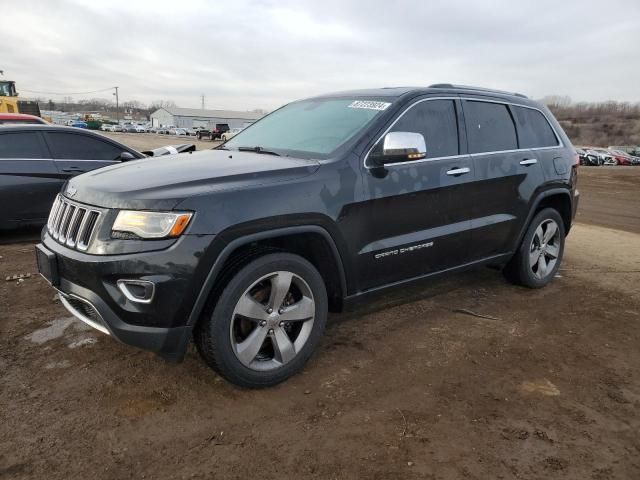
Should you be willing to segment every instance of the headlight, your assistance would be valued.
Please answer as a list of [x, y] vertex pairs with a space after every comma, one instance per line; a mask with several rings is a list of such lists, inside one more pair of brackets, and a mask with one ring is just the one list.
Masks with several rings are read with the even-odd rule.
[[186, 228], [193, 213], [167, 212], [134, 211], [123, 210], [119, 212], [112, 228], [112, 232], [129, 232], [144, 238], [155, 238], [176, 237], [181, 235]]

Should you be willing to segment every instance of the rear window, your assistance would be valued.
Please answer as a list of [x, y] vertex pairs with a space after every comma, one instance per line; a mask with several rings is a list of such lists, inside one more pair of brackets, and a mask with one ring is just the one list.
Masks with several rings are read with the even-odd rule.
[[0, 133], [0, 158], [35, 159], [39, 159], [47, 157], [40, 132], [12, 132], [10, 133]]
[[515, 126], [507, 105], [480, 101], [464, 101], [464, 110], [470, 153], [496, 152], [497, 151], [514, 150], [518, 148]]
[[529, 108], [514, 106], [516, 120], [520, 137], [520, 148], [536, 148], [557, 146], [559, 142], [552, 128], [547, 120], [540, 111]]

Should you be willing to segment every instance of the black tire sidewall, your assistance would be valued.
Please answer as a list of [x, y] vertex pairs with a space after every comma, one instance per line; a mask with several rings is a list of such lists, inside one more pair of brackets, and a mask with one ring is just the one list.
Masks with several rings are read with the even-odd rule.
[[[205, 337], [200, 344], [205, 346], [201, 352], [210, 365], [229, 381], [240, 386], [251, 388], [259, 388], [275, 385], [287, 379], [302, 369], [316, 348], [324, 332], [328, 310], [328, 303], [325, 285], [321, 276], [312, 264], [300, 256], [287, 253], [275, 253], [260, 257], [245, 266], [234, 275], [222, 292], [210, 318], [202, 321], [207, 321], [202, 333]], [[269, 371], [255, 371], [243, 365], [234, 353], [229, 334], [233, 311], [239, 298], [257, 279], [276, 271], [291, 271], [305, 280], [313, 293], [315, 304], [315, 315], [313, 328], [305, 345], [293, 360], [279, 368]]]

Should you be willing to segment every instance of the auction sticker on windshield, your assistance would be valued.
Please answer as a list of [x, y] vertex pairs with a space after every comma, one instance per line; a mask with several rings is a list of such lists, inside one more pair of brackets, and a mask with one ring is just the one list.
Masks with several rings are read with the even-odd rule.
[[349, 108], [353, 108], [366, 109], [384, 111], [392, 104], [387, 102], [373, 101], [353, 101], [349, 106]]

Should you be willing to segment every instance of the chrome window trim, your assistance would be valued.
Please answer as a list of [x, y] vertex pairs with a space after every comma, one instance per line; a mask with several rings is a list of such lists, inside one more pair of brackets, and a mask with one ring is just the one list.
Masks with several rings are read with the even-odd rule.
[[[520, 148], [511, 150], [480, 152], [428, 158], [404, 162], [397, 162], [386, 164], [385, 167], [392, 167], [402, 165], [413, 165], [419, 163], [448, 159], [464, 158], [477, 156], [519, 152], [533, 150], [544, 150], [560, 148], [564, 148], [565, 146], [552, 123], [549, 120], [545, 112], [536, 107], [516, 103], [503, 100], [487, 99], [464, 96], [440, 96], [424, 98], [416, 101], [405, 108], [402, 112], [376, 140], [366, 153], [363, 162], [365, 169], [370, 170], [376, 167], [371, 167], [367, 165], [367, 161], [372, 150], [403, 116], [411, 109], [415, 106], [426, 101], [441, 100], [462, 100], [500, 104], [532, 109], [541, 113], [551, 128], [558, 142], [555, 146], [528, 148]], [[514, 119], [514, 124], [517, 133], [517, 126]], [[466, 127], [466, 118], [465, 120], [465, 129]]]

